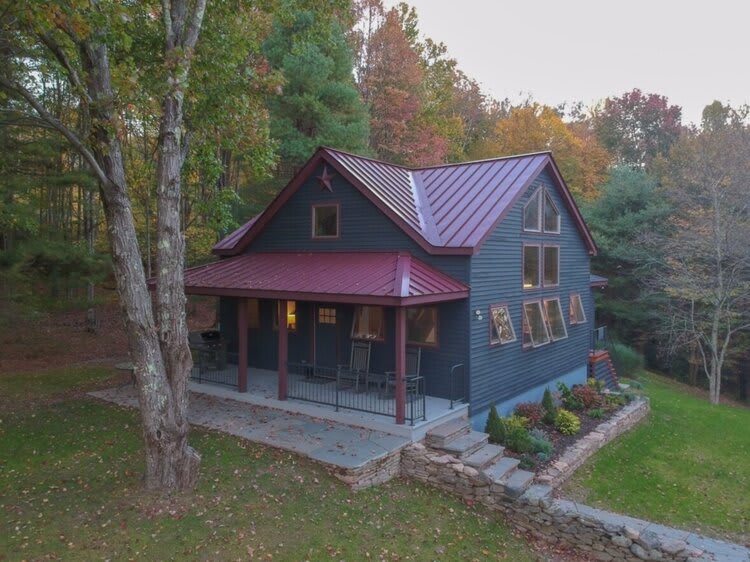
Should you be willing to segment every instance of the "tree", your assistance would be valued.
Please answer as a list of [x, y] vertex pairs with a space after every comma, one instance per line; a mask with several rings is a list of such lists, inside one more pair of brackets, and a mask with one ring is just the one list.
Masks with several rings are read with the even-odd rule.
[[602, 106], [594, 110], [594, 124], [598, 138], [602, 145], [614, 155], [618, 163], [635, 167], [649, 167], [656, 156], [668, 154], [670, 146], [678, 139], [681, 131], [681, 107], [669, 104], [667, 97], [656, 94], [644, 94], [637, 88], [616, 98], [607, 98]]
[[[114, 74], [112, 58], [133, 43], [126, 27], [132, 16], [127, 10], [141, 7], [93, 0], [89, 3], [46, 2], [6, 3], [2, 8], [4, 30], [15, 73], [0, 75], [0, 87], [15, 98], [24, 100], [36, 115], [32, 116], [58, 131], [78, 151], [99, 181], [116, 281], [137, 382], [146, 454], [145, 486], [150, 489], [187, 489], [195, 486], [201, 457], [188, 443], [188, 378], [192, 363], [187, 340], [183, 270], [184, 262], [184, 242], [180, 226], [181, 172], [187, 149], [183, 120], [184, 102], [193, 53], [201, 30], [207, 0], [163, 0], [159, 14], [163, 28], [163, 62], [157, 172], [157, 264], [155, 303], [153, 310], [138, 245], [119, 132], [121, 127], [116, 86], [126, 87], [138, 74], [127, 76]], [[40, 102], [34, 81], [34, 66], [43, 58], [59, 66], [77, 97], [81, 108], [91, 119], [90, 135], [82, 137], [54, 116]]]
[[269, 100], [272, 136], [279, 142], [279, 155], [283, 164], [292, 171], [303, 164], [321, 144], [355, 152], [367, 151], [368, 123], [366, 108], [359, 98], [352, 76], [353, 63], [352, 54], [340, 21], [347, 13], [341, 2], [323, 11], [316, 3], [299, 0], [285, 0], [276, 12], [272, 31], [265, 43], [264, 50], [271, 67], [282, 74], [284, 80], [283, 91]]
[[723, 368], [737, 336], [750, 328], [750, 209], [750, 133], [745, 126], [736, 125], [684, 135], [672, 148], [664, 181], [668, 196], [675, 210], [672, 221], [673, 231], [670, 236], [656, 240], [664, 249], [664, 259], [653, 271], [653, 281], [670, 298], [668, 327], [673, 349], [692, 347], [696, 349], [709, 384], [709, 397], [713, 404], [719, 403]]
[[572, 192], [581, 199], [592, 199], [597, 196], [599, 183], [605, 180], [610, 161], [609, 154], [583, 129], [577, 134], [573, 128], [564, 122], [555, 109], [535, 103], [512, 108], [507, 115], [497, 121], [493, 136], [485, 141], [474, 153], [483, 158], [551, 150], [562, 173]]

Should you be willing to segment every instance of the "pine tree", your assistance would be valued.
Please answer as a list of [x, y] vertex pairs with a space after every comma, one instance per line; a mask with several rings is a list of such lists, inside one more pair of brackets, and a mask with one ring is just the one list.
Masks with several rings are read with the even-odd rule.
[[542, 405], [545, 411], [545, 414], [543, 418], [543, 422], [549, 425], [554, 424], [556, 417], [558, 409], [554, 402], [551, 391], [547, 388], [546, 388], [543, 396]]
[[499, 415], [495, 405], [492, 405], [490, 409], [485, 428], [485, 433], [489, 434], [489, 440], [494, 443], [503, 443], [505, 439], [505, 427]]

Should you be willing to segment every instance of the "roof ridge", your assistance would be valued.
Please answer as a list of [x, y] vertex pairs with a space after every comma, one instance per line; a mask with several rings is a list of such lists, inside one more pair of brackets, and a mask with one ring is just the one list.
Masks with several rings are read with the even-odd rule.
[[322, 145], [318, 148], [324, 150], [342, 154], [380, 164], [402, 169], [408, 172], [414, 171], [419, 169], [403, 165], [389, 162], [375, 158], [361, 155], [357, 154], [347, 151], [330, 147], [328, 146]]
[[462, 166], [485, 163], [504, 160], [530, 157], [544, 155], [551, 155], [553, 151], [549, 150], [541, 151], [510, 155], [494, 157], [463, 162], [447, 163], [421, 167], [412, 169], [415, 171], [421, 171], [454, 166]]

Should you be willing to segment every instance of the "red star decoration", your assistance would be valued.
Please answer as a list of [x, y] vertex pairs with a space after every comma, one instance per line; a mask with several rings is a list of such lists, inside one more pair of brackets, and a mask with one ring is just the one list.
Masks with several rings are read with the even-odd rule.
[[330, 192], [333, 192], [332, 185], [332, 180], [335, 174], [329, 173], [327, 166], [324, 165], [323, 171], [321, 175], [316, 177], [318, 180], [322, 190], [326, 190]]

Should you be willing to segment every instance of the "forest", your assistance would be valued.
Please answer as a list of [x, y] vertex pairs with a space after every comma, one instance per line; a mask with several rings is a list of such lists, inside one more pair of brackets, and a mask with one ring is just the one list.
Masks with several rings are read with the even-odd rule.
[[[597, 294], [597, 325], [608, 325], [609, 346], [620, 346], [623, 356], [709, 390], [712, 403], [723, 395], [747, 402], [750, 382], [750, 136], [749, 109], [707, 99], [700, 125], [684, 125], [679, 107], [657, 92], [617, 92], [590, 107], [575, 100], [551, 108], [530, 98], [520, 103], [494, 99], [450, 57], [448, 46], [421, 33], [418, 13], [404, 2], [388, 10], [380, 0], [214, 0], [208, 3], [190, 66], [189, 88], [180, 100], [184, 117], [179, 219], [188, 267], [211, 259], [212, 244], [263, 209], [319, 145], [324, 145], [408, 166], [423, 166], [551, 150], [600, 247], [591, 270], [608, 278], [608, 287]], [[136, 235], [146, 277], [156, 273], [162, 100], [166, 98], [165, 68], [179, 68], [180, 49], [165, 49], [159, 2], [94, 2], [93, 16], [84, 2], [0, 1], [0, 13], [0, 326], [9, 326], [15, 316], [41, 314], [68, 308], [90, 308], [113, 295], [113, 254], [107, 238], [102, 178], [61, 129], [84, 141], [105, 131], [119, 141]], [[106, 30], [98, 40], [107, 45], [113, 97], [107, 102], [114, 119], [102, 126], [100, 101], [89, 97], [82, 37]]]

